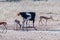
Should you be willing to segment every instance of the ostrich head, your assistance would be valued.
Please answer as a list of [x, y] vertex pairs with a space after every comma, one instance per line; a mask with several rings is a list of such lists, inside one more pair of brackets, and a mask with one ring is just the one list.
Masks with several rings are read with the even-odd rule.
[[19, 16], [20, 16], [20, 12], [16, 15]]

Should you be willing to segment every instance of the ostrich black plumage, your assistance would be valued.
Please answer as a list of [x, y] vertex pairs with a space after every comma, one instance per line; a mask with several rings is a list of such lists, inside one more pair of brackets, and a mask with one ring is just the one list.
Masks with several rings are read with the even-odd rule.
[[26, 26], [27, 28], [27, 23], [28, 21], [32, 21], [33, 23], [33, 27], [36, 31], [36, 27], [35, 29], [34, 25], [36, 13], [34, 12], [20, 12], [19, 11], [18, 16], [21, 15], [23, 19], [23, 26], [24, 28], [24, 24], [26, 21]]

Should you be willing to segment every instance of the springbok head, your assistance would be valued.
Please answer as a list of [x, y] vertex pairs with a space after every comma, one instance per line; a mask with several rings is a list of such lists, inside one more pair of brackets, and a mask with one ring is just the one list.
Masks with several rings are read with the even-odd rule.
[[52, 16], [49, 17], [53, 20], [54, 20]]
[[54, 17], [50, 16], [51, 19], [54, 19], [52, 18]]

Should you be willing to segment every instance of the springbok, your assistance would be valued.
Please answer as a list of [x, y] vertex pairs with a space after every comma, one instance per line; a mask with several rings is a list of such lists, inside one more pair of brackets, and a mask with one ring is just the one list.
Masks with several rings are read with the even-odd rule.
[[41, 22], [42, 24], [42, 19], [45, 19], [46, 21], [46, 26], [47, 24], [47, 20], [50, 20], [48, 19], [55, 20], [51, 17], [53, 16], [48, 17], [44, 16], [40, 16], [39, 20], [40, 18], [39, 23]]
[[0, 22], [0, 25], [3, 25], [5, 27], [2, 32], [4, 32], [5, 28], [7, 33], [7, 26], [6, 28], [7, 22]]
[[[15, 25], [18, 26], [19, 24], [21, 30], [21, 25], [19, 20], [15, 19], [15, 23], [18, 23]], [[16, 30], [18, 30], [17, 27], [16, 28]]]
[[[33, 29], [38, 30], [34, 27], [35, 17], [36, 16], [35, 12], [20, 12], [17, 14], [18, 16], [21, 15], [23, 19], [23, 28], [24, 26], [25, 21], [26, 23], [26, 28], [27, 26], [27, 22], [30, 21], [28, 20], [33, 21], [33, 27], [31, 28], [35, 28]], [[24, 31], [24, 28], [23, 29]]]

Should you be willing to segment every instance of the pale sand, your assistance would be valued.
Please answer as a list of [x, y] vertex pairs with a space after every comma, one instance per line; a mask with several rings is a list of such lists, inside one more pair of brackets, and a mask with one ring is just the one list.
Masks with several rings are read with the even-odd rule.
[[18, 31], [8, 30], [8, 32], [6, 33], [0, 33], [0, 40], [60, 40], [60, 32], [58, 31], [27, 31], [29, 32], [25, 31]]
[[[38, 30], [42, 29], [40, 30], [47, 30], [45, 29], [49, 30], [53, 29], [51, 30], [59, 30], [60, 29], [59, 25], [60, 26], [60, 17], [59, 19], [60, 15], [60, 2], [56, 1], [58, 2], [54, 1], [46, 1], [48, 2], [44, 1], [38, 2], [29, 1], [27, 2], [23, 1], [21, 2], [14, 2], [16, 3], [12, 2], [11, 3], [9, 2], [0, 2], [0, 21], [5, 21], [9, 24], [7, 25], [8, 29], [10, 28], [11, 29], [15, 27], [14, 19], [15, 20], [16, 19], [20, 20], [20, 21], [22, 25], [22, 21], [23, 21], [21, 16], [19, 16], [18, 18], [17, 13], [24, 11], [28, 12], [31, 11], [36, 12], [35, 25]], [[49, 16], [53, 16], [53, 19], [55, 20], [59, 20], [59, 21], [48, 20], [47, 25], [49, 26], [43, 26], [46, 25], [45, 19], [43, 22], [44, 24], [45, 25], [41, 26], [42, 24], [37, 23], [39, 22], [39, 18], [41, 15], [51, 17]], [[52, 12], [52, 14], [49, 14], [49, 12]], [[4, 5], [3, 6], [3, 4], [4, 4]]]
[[[15, 25], [14, 20], [17, 19], [21, 21], [21, 25], [22, 23], [22, 17], [17, 17], [17, 15], [16, 14], [23, 11], [29, 12], [30, 11], [36, 12], [36, 20], [35, 18], [36, 22], [35, 20], [35, 25], [38, 30], [39, 31], [32, 30], [31, 32], [30, 29], [27, 33], [27, 31], [23, 31], [19, 30], [21, 31], [16, 31], [10, 30], [9, 32], [9, 29], [7, 33], [0, 33], [0, 40], [60, 40], [60, 34], [59, 29], [60, 31], [60, 2], [58, 1], [52, 1], [44, 2], [46, 1], [37, 2], [33, 2], [29, 1], [31, 2], [25, 2], [23, 1], [19, 3], [15, 2], [14, 4], [13, 2], [9, 3], [10, 2], [3, 2], [5, 3], [1, 2], [0, 3], [0, 21], [6, 21], [8, 23], [7, 28], [10, 29], [14, 29], [15, 27]], [[52, 17], [56, 20], [59, 20], [59, 21], [54, 21], [50, 20], [46, 23], [49, 25], [45, 26], [44, 27], [45, 24], [46, 22], [45, 21], [43, 22], [44, 24], [42, 27], [41, 25], [43, 24], [40, 24], [40, 27], [39, 25], [38, 21], [39, 23], [39, 16], [42, 16], [40, 15], [51, 17], [49, 16], [54, 16]], [[55, 31], [45, 31], [47, 30], [57, 30]], [[52, 14], [49, 14], [49, 12], [52, 12]], [[41, 30], [42, 30], [42, 31], [41, 32]]]

